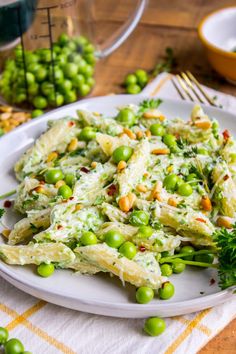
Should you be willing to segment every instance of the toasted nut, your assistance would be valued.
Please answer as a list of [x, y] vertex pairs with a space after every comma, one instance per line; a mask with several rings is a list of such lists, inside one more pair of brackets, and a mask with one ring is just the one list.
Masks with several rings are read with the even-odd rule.
[[38, 186], [32, 190], [34, 191], [41, 194], [47, 194], [47, 191], [41, 186]]
[[141, 131], [139, 131], [136, 133], [137, 139], [141, 139], [143, 136], [143, 132]]
[[203, 196], [202, 195], [201, 203], [201, 207], [206, 211], [211, 211], [212, 209], [212, 205], [211, 201], [207, 195]]
[[150, 200], [157, 199], [158, 201], [162, 201], [162, 198], [160, 192], [161, 194], [162, 188], [162, 182], [160, 181], [158, 181], [153, 188], [150, 194], [149, 198]]
[[78, 204], [75, 206], [75, 210], [78, 211], [82, 209], [83, 207], [83, 205], [82, 204]]
[[165, 120], [165, 116], [163, 115], [162, 114], [159, 110], [155, 109], [151, 109], [149, 110], [145, 112], [144, 111], [143, 117], [147, 119], [154, 119], [158, 118], [161, 121]]
[[213, 124], [209, 121], [196, 121], [195, 124], [195, 126], [201, 129], [210, 129], [212, 125]]
[[143, 193], [147, 192], [147, 187], [145, 185], [141, 184], [140, 184], [136, 186], [136, 190]]
[[70, 152], [75, 151], [77, 149], [78, 145], [78, 139], [76, 138], [72, 138], [68, 146], [67, 150]]
[[11, 230], [7, 229], [3, 229], [5, 230], [1, 230], [3, 231], [1, 232], [4, 237], [7, 238], [8, 238], [11, 232]]
[[12, 118], [20, 122], [25, 122], [26, 120], [29, 116], [27, 113], [21, 112], [14, 112], [16, 113], [12, 113]]
[[173, 198], [169, 198], [168, 201], [168, 205], [175, 207], [178, 205], [178, 204], [177, 200]]
[[11, 118], [10, 117], [9, 121], [11, 125], [16, 127], [17, 126], [21, 123], [16, 120]]
[[152, 135], [150, 130], [147, 130], [145, 131], [146, 137], [150, 138], [151, 136]]
[[9, 120], [7, 119], [11, 118], [11, 113], [5, 112], [7, 113], [3, 113], [0, 115], [0, 119], [4, 121], [5, 120]]
[[148, 178], [150, 176], [149, 172], [145, 172], [143, 176], [146, 178]]
[[49, 154], [47, 158], [46, 162], [50, 162], [54, 160], [58, 157], [58, 153], [55, 151], [54, 151], [50, 153]]
[[122, 211], [127, 212], [130, 210], [130, 201], [128, 197], [126, 196], [124, 196], [120, 198], [118, 203], [119, 207]]
[[56, 182], [55, 187], [58, 189], [62, 186], [66, 184], [65, 181], [61, 180], [60, 180]]
[[167, 172], [170, 173], [173, 171], [174, 166], [173, 165], [169, 165], [167, 168]]
[[10, 122], [8, 120], [4, 120], [2, 123], [2, 125], [5, 129], [6, 128], [10, 126]]
[[134, 139], [132, 140], [136, 139], [136, 135], [129, 129], [128, 128], [124, 128], [123, 132], [131, 139]]
[[159, 155], [166, 155], [170, 153], [170, 150], [165, 148], [159, 148], [161, 149], [156, 149], [152, 150], [152, 154]]
[[8, 127], [3, 128], [4, 132], [6, 133], [10, 132], [13, 128], [12, 126], [8, 126]]
[[0, 111], [2, 112], [11, 113], [13, 109], [11, 106], [0, 106]]
[[92, 169], [93, 168], [96, 168], [97, 164], [96, 160], [95, 162], [94, 160], [91, 164]]
[[222, 217], [221, 216], [219, 217], [218, 218], [216, 222], [217, 226], [222, 227], [226, 227], [224, 228], [230, 229], [232, 228], [232, 224], [228, 218]]
[[130, 210], [132, 208], [136, 199], [136, 198], [135, 194], [131, 193], [128, 193], [127, 197], [128, 197], [130, 204]]
[[120, 171], [122, 171], [127, 165], [127, 163], [126, 162], [122, 160], [122, 161], [119, 162], [117, 166], [117, 170]]

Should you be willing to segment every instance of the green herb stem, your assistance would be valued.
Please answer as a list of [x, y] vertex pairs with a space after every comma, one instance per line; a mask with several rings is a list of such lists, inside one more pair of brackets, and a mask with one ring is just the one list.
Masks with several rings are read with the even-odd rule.
[[3, 199], [4, 199], [15, 194], [16, 192], [16, 190], [13, 190], [4, 194], [0, 195], [0, 200]]
[[[218, 264], [206, 263], [204, 262], [190, 261], [182, 259], [173, 259], [170, 257], [166, 257], [164, 258], [163, 258], [158, 262], [163, 263], [182, 263], [187, 265], [191, 265], [195, 266], [204, 267], [218, 268]], [[188, 255], [189, 257], [189, 254]]]

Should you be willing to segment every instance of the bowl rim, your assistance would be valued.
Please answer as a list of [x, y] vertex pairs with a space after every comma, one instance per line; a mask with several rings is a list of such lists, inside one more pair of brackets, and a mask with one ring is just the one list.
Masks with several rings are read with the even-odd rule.
[[220, 48], [216, 46], [211, 42], [207, 39], [203, 33], [203, 28], [205, 24], [210, 18], [211, 17], [216, 14], [224, 11], [230, 9], [235, 9], [236, 11], [236, 6], [226, 6], [224, 7], [219, 9], [212, 12], [211, 12], [204, 17], [203, 18], [200, 22], [198, 26], [198, 35], [202, 43], [207, 47], [213, 51], [219, 54], [221, 54], [229, 58], [231, 58], [236, 59], [236, 53], [227, 51]]

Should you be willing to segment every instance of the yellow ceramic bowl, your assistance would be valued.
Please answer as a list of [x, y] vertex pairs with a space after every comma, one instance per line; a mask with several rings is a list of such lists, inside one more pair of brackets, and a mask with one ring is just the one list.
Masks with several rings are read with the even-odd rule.
[[198, 30], [199, 37], [205, 48], [208, 59], [214, 69], [228, 80], [236, 84], [236, 51], [235, 53], [232, 51], [236, 50], [236, 6], [221, 9], [210, 14], [203, 19], [199, 25]]

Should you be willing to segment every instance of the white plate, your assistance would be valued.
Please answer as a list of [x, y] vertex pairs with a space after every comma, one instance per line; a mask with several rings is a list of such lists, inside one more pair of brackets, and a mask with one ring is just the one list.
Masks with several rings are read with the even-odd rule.
[[[217, 275], [215, 270], [200, 270], [189, 267], [183, 274], [171, 276], [176, 289], [176, 295], [168, 301], [163, 301], [156, 299], [146, 305], [135, 304], [135, 288], [129, 285], [123, 287], [120, 281], [105, 274], [93, 276], [79, 275], [68, 270], [57, 270], [52, 277], [45, 279], [35, 276], [35, 267], [8, 266], [0, 260], [0, 275], [15, 286], [29, 294], [53, 303], [69, 308], [101, 315], [132, 318], [143, 318], [152, 315], [158, 315], [163, 317], [180, 315], [208, 308], [224, 302], [232, 297], [230, 291], [221, 291], [217, 286]], [[144, 99], [144, 96], [117, 95], [87, 99], [53, 111], [18, 128], [0, 139], [0, 149], [1, 153], [0, 160], [0, 195], [14, 188], [17, 184], [13, 174], [12, 167], [19, 157], [46, 128], [46, 122], [50, 119], [57, 119], [67, 115], [75, 116], [76, 109], [83, 108], [107, 114], [115, 114], [117, 106], [138, 102]], [[188, 119], [193, 105], [192, 103], [164, 99], [161, 110], [169, 119], [178, 116]], [[205, 112], [219, 121], [222, 129], [227, 128], [236, 136], [236, 117], [231, 114], [212, 107], [204, 107]], [[216, 280], [211, 286], [211, 279]]]

